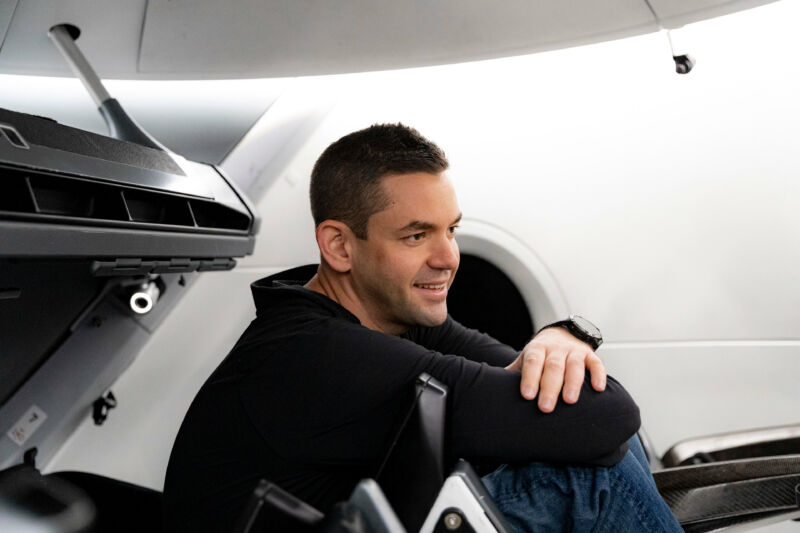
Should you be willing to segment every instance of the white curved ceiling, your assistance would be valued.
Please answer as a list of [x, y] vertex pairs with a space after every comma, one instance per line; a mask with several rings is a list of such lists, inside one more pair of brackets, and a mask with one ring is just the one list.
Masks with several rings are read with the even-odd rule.
[[296, 76], [403, 68], [524, 54], [624, 37], [673, 27], [764, 4], [773, 0], [527, 0], [230, 0], [0, 0], [0, 72], [58, 76], [72, 76], [46, 36], [47, 29], [58, 23], [71, 23], [83, 31], [78, 43], [101, 77], [132, 79], [210, 79]]

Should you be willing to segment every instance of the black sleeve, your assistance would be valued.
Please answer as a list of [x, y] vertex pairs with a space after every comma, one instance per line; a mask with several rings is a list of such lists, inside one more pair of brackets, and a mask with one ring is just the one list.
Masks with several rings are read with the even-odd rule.
[[442, 353], [455, 354], [479, 363], [486, 363], [491, 366], [504, 367], [509, 365], [517, 357], [518, 353], [515, 349], [495, 339], [489, 335], [464, 326], [448, 315], [445, 321], [442, 325], [434, 327], [414, 327], [404, 337], [430, 350]]
[[456, 356], [441, 355], [430, 362], [429, 373], [449, 386], [449, 447], [454, 456], [489, 462], [528, 462], [534, 460], [612, 465], [623, 457], [626, 442], [639, 428], [640, 420], [638, 407], [622, 386], [609, 375], [605, 392], [594, 391], [587, 373], [577, 404], [567, 404], [559, 397], [555, 410], [548, 414], [540, 411], [535, 401], [525, 400], [519, 393], [521, 375], [517, 372], [475, 363]]
[[342, 322], [334, 327], [293, 337], [292, 346], [273, 346], [268, 355], [254, 346], [253, 359], [261, 360], [260, 367], [248, 372], [241, 389], [242, 405], [276, 453], [305, 461], [350, 467], [379, 460], [393, 436], [395, 421], [407, 411], [396, 400], [408, 396], [418, 375], [425, 371], [448, 386], [448, 454], [480, 462], [515, 462], [546, 461], [602, 464], [617, 452], [639, 427], [639, 410], [622, 386], [609, 377], [605, 393], [596, 393], [586, 380], [577, 403], [570, 405], [559, 401], [552, 414], [541, 413], [535, 401], [525, 400], [520, 394], [520, 373], [457, 356], [437, 353], [408, 340]]
[[[620, 461], [627, 450], [626, 440], [635, 433], [640, 424], [638, 408], [622, 386], [609, 375], [605, 392], [594, 391], [587, 371], [578, 404], [565, 404], [559, 395], [556, 409], [550, 414], [541, 413], [535, 400], [525, 400], [519, 392], [521, 375], [517, 372], [499, 371], [513, 361], [518, 354], [514, 349], [481, 332], [463, 326], [448, 315], [444, 324], [431, 328], [415, 328], [409, 331], [408, 338], [430, 350], [457, 355], [474, 362], [501, 368], [464, 367], [459, 370], [459, 357], [445, 356], [434, 363], [448, 367], [446, 373], [459, 372], [471, 377], [467, 386], [458, 378], [450, 388], [450, 430], [453, 454], [488, 461], [531, 461], [531, 450], [536, 450], [536, 458], [541, 460], [578, 462], [608, 466]], [[493, 455], [502, 442], [502, 457]], [[527, 432], [527, 439], [516, 438], [521, 431]], [[438, 378], [435, 370], [429, 372]]]

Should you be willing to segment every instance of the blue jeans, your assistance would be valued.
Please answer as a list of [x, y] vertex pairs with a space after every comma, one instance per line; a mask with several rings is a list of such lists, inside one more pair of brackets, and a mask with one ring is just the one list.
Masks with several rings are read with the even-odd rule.
[[560, 532], [564, 531], [605, 533], [644, 532], [650, 533], [683, 531], [657, 490], [638, 437], [634, 436], [629, 441], [629, 450], [620, 463], [611, 467], [594, 467], [560, 466], [544, 463], [533, 463], [523, 466], [504, 465], [494, 472], [484, 477], [483, 481], [497, 506], [515, 530], [521, 532]]

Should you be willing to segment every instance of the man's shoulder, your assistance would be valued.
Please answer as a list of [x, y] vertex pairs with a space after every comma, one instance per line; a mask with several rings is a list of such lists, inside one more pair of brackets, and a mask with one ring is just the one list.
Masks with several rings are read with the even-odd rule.
[[416, 350], [425, 350], [421, 344], [412, 339], [388, 334], [365, 327], [355, 316], [337, 303], [323, 295], [296, 284], [287, 284], [273, 279], [268, 286], [261, 279], [257, 299], [257, 316], [244, 333], [237, 344], [237, 348], [245, 348], [251, 352], [278, 351], [285, 352], [301, 352], [304, 357], [317, 357], [334, 356], [339, 358], [381, 351], [395, 351], [412, 352]]

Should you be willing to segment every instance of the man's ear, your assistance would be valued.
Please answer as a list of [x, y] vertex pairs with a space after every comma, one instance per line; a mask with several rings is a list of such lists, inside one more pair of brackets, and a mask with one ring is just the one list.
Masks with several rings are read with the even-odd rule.
[[351, 268], [352, 254], [352, 242], [356, 237], [347, 225], [342, 222], [335, 220], [325, 220], [316, 227], [316, 238], [319, 249], [323, 259], [332, 269], [338, 272], [343, 273], [349, 272]]

